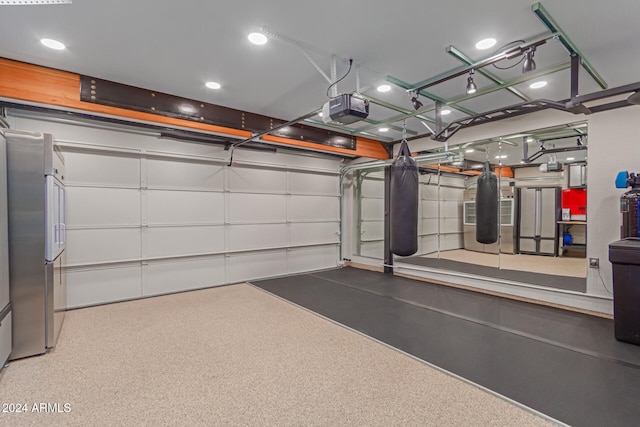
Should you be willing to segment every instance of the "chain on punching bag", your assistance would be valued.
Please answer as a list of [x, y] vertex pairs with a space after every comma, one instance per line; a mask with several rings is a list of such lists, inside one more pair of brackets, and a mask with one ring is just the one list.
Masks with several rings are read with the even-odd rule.
[[415, 161], [412, 156], [404, 137], [397, 157], [391, 165], [390, 182], [391, 189], [390, 194], [391, 251], [398, 256], [410, 256], [417, 252], [418, 246], [417, 232], [418, 224], [418, 169]]
[[498, 216], [499, 208], [497, 175], [491, 171], [491, 166], [486, 160], [483, 172], [478, 178], [477, 182], [476, 205], [476, 238], [477, 242], [485, 244], [491, 244], [497, 242], [498, 238]]

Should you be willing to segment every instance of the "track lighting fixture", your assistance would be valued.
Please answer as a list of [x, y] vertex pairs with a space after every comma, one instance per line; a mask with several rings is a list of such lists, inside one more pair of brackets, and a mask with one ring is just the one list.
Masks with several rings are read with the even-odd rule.
[[536, 70], [536, 64], [533, 58], [536, 48], [535, 44], [526, 50], [524, 56], [524, 60], [522, 70], [523, 73], [527, 73]]
[[422, 108], [423, 107], [423, 103], [418, 100], [419, 95], [418, 92], [419, 91], [413, 91], [411, 92], [410, 93], [411, 101], [413, 105], [413, 107], [416, 111]]
[[474, 69], [471, 69], [467, 80], [466, 93], [469, 95], [474, 93], [477, 91], [477, 87], [473, 79], [473, 75], [475, 71]]

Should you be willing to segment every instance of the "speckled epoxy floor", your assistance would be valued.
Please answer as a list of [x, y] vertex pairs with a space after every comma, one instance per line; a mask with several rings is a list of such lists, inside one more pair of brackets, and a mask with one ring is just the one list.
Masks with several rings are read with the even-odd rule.
[[[241, 284], [69, 311], [56, 349], [46, 355], [12, 362], [0, 375], [0, 404], [25, 404], [26, 412], [0, 412], [0, 424], [15, 426], [69, 425], [74, 426], [105, 425], [121, 426], [206, 425], [420, 425], [498, 425], [527, 426], [548, 425], [548, 421], [483, 390], [439, 371], [415, 359], [246, 284]], [[52, 404], [44, 411], [33, 410], [42, 408], [41, 403]]]

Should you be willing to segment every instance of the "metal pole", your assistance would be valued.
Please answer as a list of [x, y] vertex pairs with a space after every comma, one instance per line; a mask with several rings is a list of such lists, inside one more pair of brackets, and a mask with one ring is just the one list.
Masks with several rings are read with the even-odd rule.
[[248, 142], [254, 141], [259, 138], [280, 129], [291, 125], [316, 115], [323, 110], [318, 108], [317, 110], [299, 117], [297, 118], [271, 128], [271, 129], [264, 131], [244, 140], [235, 142], [236, 143], [231, 144], [231, 147], [237, 147]]
[[391, 193], [391, 166], [385, 167], [384, 184], [384, 258], [384, 273], [389, 274], [393, 274], [393, 254], [390, 247], [391, 239], [391, 223], [390, 219], [391, 199], [390, 201]]
[[580, 61], [580, 57], [576, 52], [572, 52], [570, 56], [571, 60], [571, 70], [570, 81], [570, 97], [571, 101], [575, 101], [578, 96], [579, 98], [579, 75]]

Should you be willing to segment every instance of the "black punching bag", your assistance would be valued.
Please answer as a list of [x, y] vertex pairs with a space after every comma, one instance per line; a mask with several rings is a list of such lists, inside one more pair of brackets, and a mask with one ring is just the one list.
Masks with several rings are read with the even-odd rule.
[[417, 252], [418, 246], [418, 201], [419, 197], [418, 188], [418, 171], [416, 163], [412, 157], [406, 141], [403, 141], [397, 157], [390, 167], [390, 209], [391, 241], [390, 248], [393, 253], [400, 256], [410, 256]]
[[492, 170], [488, 161], [485, 164], [483, 172], [478, 178], [477, 183], [476, 206], [476, 238], [477, 242], [485, 244], [495, 243], [498, 239], [498, 219], [499, 205], [497, 176]]

